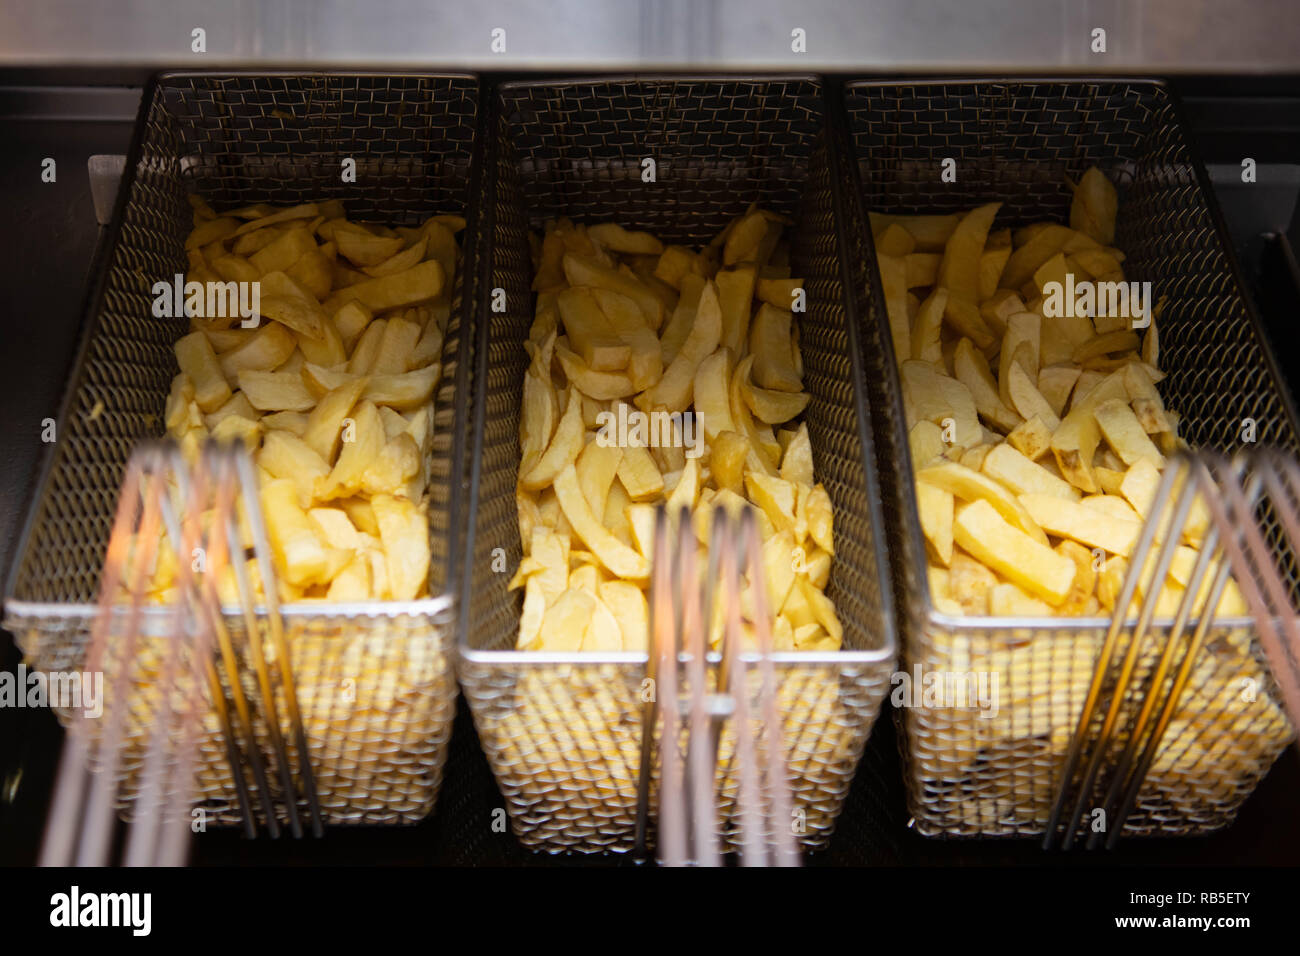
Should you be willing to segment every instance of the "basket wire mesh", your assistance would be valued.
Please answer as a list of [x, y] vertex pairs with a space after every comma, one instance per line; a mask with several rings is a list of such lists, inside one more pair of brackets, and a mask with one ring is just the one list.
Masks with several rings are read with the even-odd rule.
[[[463, 418], [462, 302], [475, 301], [474, 153], [479, 119], [478, 82], [470, 76], [331, 74], [173, 74], [155, 77], [144, 98], [104, 270], [91, 296], [87, 325], [8, 590], [5, 619], [27, 657], [45, 671], [76, 670], [83, 658], [104, 551], [126, 460], [137, 441], [162, 434], [164, 401], [177, 368], [171, 344], [187, 331], [188, 319], [152, 317], [153, 283], [186, 271], [184, 242], [191, 223], [187, 194], [198, 193], [219, 209], [261, 202], [284, 204], [339, 198], [352, 218], [414, 227], [434, 213], [460, 213], [468, 218], [443, 355], [443, 376], [434, 400], [434, 437], [428, 463], [431, 567], [428, 600], [285, 607], [284, 623], [324, 819], [327, 823], [412, 824], [431, 812], [439, 788], [455, 706], [456, 688], [449, 647], [453, 618], [448, 556], [455, 544], [460, 444], [455, 439]], [[198, 791], [208, 820], [222, 826], [240, 823], [236, 794], [215, 715], [199, 740]], [[130, 725], [123, 774], [136, 775], [151, 714], [148, 695], [138, 695], [143, 702]], [[158, 608], [141, 649], [165, 637], [166, 609]], [[226, 614], [233, 641], [246, 648], [248, 635], [238, 614]], [[342, 182], [342, 159], [356, 160], [356, 182]], [[256, 736], [268, 752], [268, 728], [259, 719]]]
[[[1146, 81], [989, 81], [849, 82], [843, 96], [861, 202], [852, 208], [856, 302], [870, 347], [872, 402], [883, 469], [893, 480], [885, 505], [897, 580], [907, 668], [933, 672], [982, 672], [1000, 675], [1000, 712], [988, 720], [974, 708], [912, 707], [901, 709], [908, 804], [919, 832], [932, 836], [1041, 836], [1106, 631], [1107, 619], [1025, 619], [954, 617], [936, 612], [930, 599], [901, 395], [865, 210], [893, 213], [950, 213], [1001, 200], [999, 220], [1017, 226], [1044, 219], [1068, 221], [1072, 179], [1099, 165], [1121, 192], [1116, 237], [1129, 279], [1148, 280], [1166, 304], [1158, 322], [1165, 402], [1183, 415], [1181, 432], [1192, 445], [1227, 450], [1240, 446], [1244, 418], [1257, 423], [1256, 440], [1297, 451], [1296, 419], [1256, 318], [1242, 294], [1204, 174], [1188, 146], [1175, 101], [1161, 84]], [[1280, 709], [1249, 620], [1217, 621], [1124, 830], [1127, 835], [1188, 835], [1225, 828], [1295, 732]], [[1268, 690], [1249, 701], [1238, 693], [1243, 680], [1262, 680]], [[940, 162], [957, 159], [958, 184], [940, 182]], [[1156, 621], [1150, 633], [1163, 642], [1167, 621]], [[1150, 657], [1141, 663], [1139, 680], [1153, 664]], [[1274, 532], [1275, 547], [1291, 548]]]
[[[559, 216], [590, 223], [612, 220], [672, 242], [703, 245], [752, 202], [792, 217], [791, 267], [808, 289], [809, 311], [799, 319], [806, 388], [813, 396], [806, 416], [819, 476], [835, 508], [837, 550], [828, 590], [846, 627], [844, 651], [776, 654], [777, 688], [798, 830], [806, 847], [826, 844], [887, 687], [895, 659], [891, 603], [864, 386], [844, 306], [837, 221], [820, 83], [810, 78], [637, 78], [503, 84], [493, 116], [490, 285], [505, 292], [505, 312], [483, 311], [478, 336], [472, 485], [459, 673], [479, 736], [506, 801], [515, 834], [528, 847], [555, 852], [629, 851], [634, 842], [645, 654], [515, 652], [521, 599], [492, 565], [498, 548], [512, 568], [521, 557], [514, 493], [520, 456], [518, 432], [527, 332], [533, 317], [528, 232]], [[718, 783], [725, 818], [736, 789], [734, 766], [722, 759]], [[656, 182], [642, 181], [645, 158], [655, 160]]]

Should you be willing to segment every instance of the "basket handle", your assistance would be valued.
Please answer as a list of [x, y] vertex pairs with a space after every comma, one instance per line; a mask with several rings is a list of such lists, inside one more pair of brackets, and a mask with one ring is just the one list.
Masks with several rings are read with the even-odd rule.
[[[1300, 541], [1300, 462], [1278, 450], [1266, 449], [1242, 452], [1230, 461], [1209, 450], [1179, 453], [1165, 468], [1132, 555], [1070, 744], [1042, 846], [1072, 848], [1091, 803], [1088, 848], [1116, 846], [1166, 732], [1183, 699], [1195, 665], [1212, 633], [1253, 626], [1292, 726], [1300, 726], [1300, 624], [1287, 574], [1295, 559], [1294, 542]], [[1209, 526], [1163, 642], [1152, 634], [1154, 617], [1178, 547], [1190, 522], [1208, 520]], [[1221, 601], [1230, 586], [1238, 590], [1249, 614], [1246, 619], [1225, 613]], [[1149, 675], [1139, 676], [1148, 636], [1160, 649]], [[1276, 522], [1287, 544], [1271, 544], [1267, 522]]]

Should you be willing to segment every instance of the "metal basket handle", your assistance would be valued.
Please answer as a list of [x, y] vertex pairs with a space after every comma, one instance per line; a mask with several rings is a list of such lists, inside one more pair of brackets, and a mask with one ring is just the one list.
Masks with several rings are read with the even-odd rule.
[[[790, 819], [791, 796], [776, 700], [771, 634], [756, 521], [751, 508], [745, 508], [734, 522], [721, 507], [713, 513], [707, 572], [701, 580], [690, 510], [684, 508], [674, 523], [662, 505], [657, 511], [650, 605], [652, 645], [646, 672], [655, 690], [643, 707], [641, 770], [638, 779], [636, 846], [640, 855], [646, 855], [655, 753], [659, 767], [657, 852], [660, 863], [667, 866], [720, 866], [716, 773], [722, 729], [729, 718], [735, 737], [738, 786], [736, 813], [742, 866], [798, 866], [799, 857], [791, 830], [780, 822]], [[742, 651], [742, 580], [748, 578], [756, 662], [748, 661]], [[711, 634], [721, 631], [721, 655], [710, 686], [707, 658]], [[759, 690], [753, 707], [747, 677], [751, 666], [757, 667]]]
[[[282, 625], [271, 553], [251, 461], [243, 447], [204, 446], [191, 466], [173, 442], [145, 442], [135, 449], [128, 463], [101, 576], [99, 600], [85, 666], [90, 674], [112, 670], [104, 723], [96, 732], [83, 711], [73, 713], [41, 856], [41, 865], [104, 865], [112, 850], [112, 812], [131, 771], [122, 762], [133, 708], [145, 696], [157, 706], [150, 719], [138, 793], [125, 850], [125, 865], [181, 865], [187, 854], [197, 740], [209, 706], [218, 717], [247, 837], [256, 835], [256, 817], [246, 773], [251, 773], [270, 836], [279, 836], [277, 809], [254, 728], [254, 710], [259, 708], [269, 731], [291, 833], [303, 835], [297, 803], [299, 786], [308, 805], [313, 835], [323, 834], [319, 803]], [[243, 689], [241, 666], [226, 625], [217, 582], [226, 567], [233, 569], [259, 698], [251, 704]], [[147, 612], [149, 580], [163, 547], [176, 552], [176, 597], [160, 618]], [[247, 523], [264, 590], [263, 609], [258, 608], [239, 527], [241, 509]], [[161, 619], [161, 665], [150, 671], [141, 639]], [[259, 611], [265, 616], [277, 659], [278, 689], [261, 642]], [[276, 701], [281, 694], [294, 738], [296, 762], [284, 742]], [[190, 560], [199, 551], [205, 558], [200, 572]]]
[[[1300, 725], [1300, 624], [1288, 575], [1294, 573], [1292, 547], [1270, 544], [1267, 522], [1276, 522], [1272, 537], [1300, 542], [1300, 463], [1275, 449], [1239, 453], [1230, 461], [1207, 449], [1178, 455], [1167, 464], [1138, 538], [1067, 754], [1043, 846], [1072, 848], [1090, 803], [1102, 824], [1089, 834], [1088, 848], [1116, 846], [1173, 716], [1180, 706], [1195, 664], [1216, 627], [1232, 626], [1232, 619], [1220, 615], [1220, 601], [1230, 580], [1238, 586], [1258, 634], [1284, 707], [1294, 727]], [[1197, 509], [1211, 521], [1151, 675], [1140, 682], [1135, 676], [1163, 587], [1185, 528]], [[1104, 783], [1104, 797], [1094, 801]]]

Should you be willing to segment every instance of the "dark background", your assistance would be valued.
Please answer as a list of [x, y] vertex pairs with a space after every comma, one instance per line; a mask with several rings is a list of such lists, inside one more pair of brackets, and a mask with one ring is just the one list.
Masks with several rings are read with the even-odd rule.
[[[3, 334], [0, 358], [0, 580], [7, 579], [42, 451], [40, 421], [55, 416], [80, 330], [85, 292], [103, 232], [96, 222], [85, 161], [92, 154], [126, 154], [144, 77], [130, 73], [0, 73], [0, 282]], [[1238, 256], [1292, 394], [1300, 380], [1300, 277], [1281, 237], [1300, 247], [1300, 85], [1288, 78], [1239, 80], [1185, 78], [1172, 84], [1184, 100], [1201, 159], [1208, 167]], [[1110, 853], [1047, 854], [1029, 840], [926, 841], [908, 827], [894, 725], [885, 715], [869, 742], [831, 846], [808, 860], [809, 865], [950, 865], [1045, 864], [1294, 865], [1300, 861], [1300, 751], [1290, 747], [1245, 804], [1234, 826], [1210, 837], [1175, 840], [1129, 840]], [[509, 833], [492, 832], [492, 810], [503, 806], [462, 702], [436, 812], [417, 827], [334, 829], [321, 841], [245, 841], [237, 831], [209, 831], [195, 842], [193, 862], [199, 864], [360, 864], [545, 865], [561, 862], [633, 865], [626, 857], [558, 858], [524, 851]], [[63, 734], [49, 711], [0, 708], [0, 864], [31, 865], [36, 857]], [[0, 667], [13, 670], [20, 658], [8, 632], [0, 634]], [[1240, 183], [1240, 161], [1248, 155], [1258, 162], [1258, 182], [1249, 186]], [[39, 177], [43, 157], [57, 159], [58, 181], [44, 185]]]

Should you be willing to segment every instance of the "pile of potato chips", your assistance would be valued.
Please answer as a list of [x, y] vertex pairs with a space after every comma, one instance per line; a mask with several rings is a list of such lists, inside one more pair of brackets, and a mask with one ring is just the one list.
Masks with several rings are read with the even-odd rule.
[[[428, 456], [432, 439], [432, 396], [441, 376], [441, 359], [459, 253], [455, 235], [465, 224], [459, 216], [434, 216], [417, 228], [390, 228], [349, 221], [337, 200], [280, 209], [259, 204], [218, 216], [202, 199], [193, 198], [194, 228], [185, 244], [189, 260], [188, 283], [260, 283], [260, 319], [246, 329], [238, 316], [191, 314], [191, 332], [175, 343], [179, 371], [166, 403], [166, 427], [191, 460], [204, 439], [244, 440], [257, 465], [262, 503], [283, 601], [407, 600], [427, 595], [430, 554], [426, 497]], [[156, 600], [168, 601], [175, 585], [174, 553], [165, 547], [151, 586]], [[220, 581], [225, 599], [236, 599], [233, 576], [227, 567]]]
[[[531, 359], [523, 387], [517, 505], [524, 558], [511, 585], [525, 589], [517, 648], [536, 650], [644, 650], [647, 644], [647, 592], [656, 505], [666, 503], [672, 516], [688, 508], [699, 548], [707, 548], [714, 509], [756, 505], [775, 649], [838, 649], [844, 635], [833, 604], [824, 593], [834, 552], [830, 495], [815, 480], [807, 426], [792, 424], [811, 398], [803, 389], [796, 316], [806, 301], [801, 280], [791, 277], [781, 217], [752, 207], [699, 252], [612, 223], [584, 226], [560, 219], [534, 240], [536, 310], [526, 346]], [[741, 606], [747, 621], [753, 621], [753, 582], [746, 583]], [[716, 621], [710, 636], [716, 645], [722, 630]]]
[[[1095, 167], [1084, 174], [1075, 190], [1068, 227], [1050, 222], [993, 230], [998, 202], [950, 216], [870, 216], [905, 405], [920, 517], [928, 551], [930, 588], [936, 609], [949, 613], [1003, 616], [1093, 616], [1113, 609], [1143, 522], [1148, 517], [1166, 455], [1183, 447], [1177, 414], [1165, 407], [1156, 386], [1162, 379], [1153, 304], [1124, 294], [1120, 308], [1097, 307], [1106, 299], [1098, 292], [1090, 315], [1046, 305], [1060, 290], [1125, 283], [1122, 252], [1113, 247], [1117, 197], [1114, 186]], [[1157, 605], [1158, 616], [1172, 616], [1181, 601], [1209, 522], [1203, 503], [1193, 509]], [[1218, 607], [1221, 614], [1244, 613], [1241, 595], [1231, 582]]]

